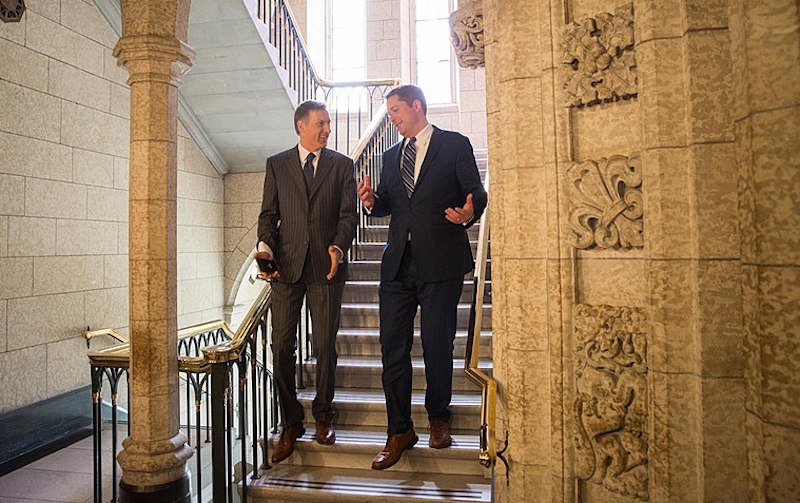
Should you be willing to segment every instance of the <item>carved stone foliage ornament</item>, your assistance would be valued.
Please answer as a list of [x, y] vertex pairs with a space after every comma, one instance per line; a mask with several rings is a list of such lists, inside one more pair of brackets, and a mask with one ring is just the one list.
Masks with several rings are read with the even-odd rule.
[[574, 313], [574, 354], [576, 362], [576, 397], [574, 405], [574, 441], [576, 450], [575, 471], [579, 479], [602, 485], [607, 490], [642, 500], [648, 500], [648, 415], [646, 378], [647, 370], [646, 314], [643, 308], [577, 304]]
[[626, 249], [643, 247], [643, 217], [642, 174], [639, 154], [628, 157], [617, 155], [597, 161], [591, 160], [572, 164], [566, 171], [567, 196], [569, 203], [569, 238], [573, 246], [580, 249], [588, 249], [598, 247], [608, 249]]
[[484, 34], [482, 0], [469, 0], [465, 2], [460, 2], [462, 6], [450, 14], [449, 21], [451, 32], [451, 40], [460, 66], [473, 69], [484, 66], [485, 62], [484, 51]]
[[0, 0], [0, 19], [4, 22], [19, 22], [21, 19], [25, 11], [25, 7], [24, 0]]
[[615, 14], [602, 13], [592, 18], [587, 18], [566, 26], [562, 42], [563, 79], [567, 105], [579, 107], [620, 99], [627, 99], [637, 94], [637, 78], [634, 48], [634, 30], [633, 3], [616, 8]]

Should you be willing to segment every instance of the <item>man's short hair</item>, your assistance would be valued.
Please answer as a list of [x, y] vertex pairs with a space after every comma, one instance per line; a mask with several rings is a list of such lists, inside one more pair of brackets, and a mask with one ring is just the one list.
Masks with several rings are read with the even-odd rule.
[[296, 133], [299, 134], [298, 122], [307, 120], [311, 111], [316, 110], [326, 110], [326, 104], [315, 100], [308, 100], [299, 104], [296, 109], [294, 115], [294, 125]]
[[412, 84], [408, 84], [406, 85], [401, 85], [394, 88], [386, 95], [386, 99], [392, 96], [397, 96], [402, 101], [406, 103], [412, 107], [415, 100], [419, 100], [424, 114], [427, 115], [427, 103], [423, 92], [421, 88]]

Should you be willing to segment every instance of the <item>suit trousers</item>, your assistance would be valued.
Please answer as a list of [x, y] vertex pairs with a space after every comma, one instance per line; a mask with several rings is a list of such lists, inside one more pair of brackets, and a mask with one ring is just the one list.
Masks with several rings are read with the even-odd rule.
[[304, 295], [307, 295], [307, 303], [311, 317], [312, 343], [313, 353], [316, 359], [316, 395], [312, 404], [312, 412], [315, 420], [332, 422], [335, 412], [333, 406], [335, 382], [335, 372], [338, 356], [335, 346], [335, 338], [339, 328], [342, 297], [344, 282], [317, 282], [305, 281], [306, 272], [309, 268], [307, 263], [300, 280], [294, 283], [276, 282], [272, 283], [273, 297], [271, 310], [272, 316], [272, 345], [274, 373], [279, 402], [282, 412], [281, 425], [289, 426], [303, 419], [304, 415], [302, 404], [298, 401], [296, 391], [296, 359], [298, 324]]
[[425, 406], [429, 420], [438, 419], [450, 422], [450, 404], [452, 396], [453, 352], [457, 318], [457, 308], [463, 285], [463, 279], [435, 282], [425, 282], [418, 280], [413, 260], [412, 245], [410, 241], [406, 246], [398, 274], [394, 280], [381, 282], [379, 293], [380, 297], [380, 335], [383, 369], [382, 380], [386, 399], [388, 422], [388, 434], [400, 434], [414, 426], [411, 416], [412, 377], [411, 349], [413, 344], [414, 320], [418, 305], [420, 309], [420, 320], [426, 383]]

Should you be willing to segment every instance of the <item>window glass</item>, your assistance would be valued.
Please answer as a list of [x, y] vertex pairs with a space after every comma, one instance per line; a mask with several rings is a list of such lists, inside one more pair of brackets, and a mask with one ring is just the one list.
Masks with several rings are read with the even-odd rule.
[[453, 103], [453, 82], [452, 53], [448, 18], [450, 9], [450, 0], [416, 0], [415, 40], [416, 46], [416, 83], [424, 90], [428, 104], [436, 104]]
[[330, 0], [329, 4], [330, 8], [331, 32], [329, 77], [333, 80], [358, 80], [366, 78], [366, 0]]

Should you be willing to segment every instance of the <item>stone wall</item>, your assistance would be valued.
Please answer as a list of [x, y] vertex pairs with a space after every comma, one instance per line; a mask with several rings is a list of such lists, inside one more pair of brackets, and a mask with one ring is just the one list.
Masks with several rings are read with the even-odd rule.
[[797, 405], [799, 401], [797, 332], [797, 254], [798, 148], [798, 11], [793, 2], [734, 2], [573, 0], [561, 3], [484, 0], [491, 197], [494, 359], [501, 406], [501, 432], [509, 430], [510, 486], [495, 485], [498, 501], [790, 501], [799, 486]]
[[[128, 178], [130, 93], [126, 84], [127, 74], [111, 55], [118, 38], [90, 0], [26, 1], [27, 11], [20, 23], [0, 23], [0, 108], [0, 330], [0, 413], [89, 384], [85, 342], [80, 334], [87, 328], [112, 327], [128, 333]], [[181, 126], [178, 141], [178, 299], [179, 327], [221, 317], [223, 302], [223, 181]]]

